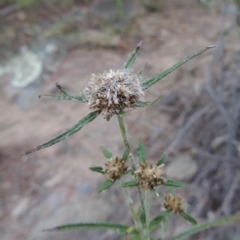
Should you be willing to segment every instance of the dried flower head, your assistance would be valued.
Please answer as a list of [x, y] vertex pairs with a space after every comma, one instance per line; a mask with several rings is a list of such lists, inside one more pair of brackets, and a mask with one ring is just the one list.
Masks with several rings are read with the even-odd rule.
[[121, 178], [124, 174], [126, 171], [128, 167], [127, 168], [126, 161], [123, 159], [119, 159], [116, 155], [116, 157], [110, 160], [109, 160], [105, 163], [105, 167], [104, 171], [107, 178], [114, 181]]
[[165, 172], [163, 171], [164, 164], [163, 164], [159, 166], [154, 165], [151, 163], [141, 163], [134, 173], [135, 174], [135, 178], [137, 181], [139, 186], [144, 189], [153, 189], [157, 186], [163, 185], [166, 180], [164, 177]]
[[175, 213], [179, 213], [184, 212], [184, 199], [182, 197], [171, 195], [173, 194], [168, 194], [165, 198], [164, 207], [167, 211]]
[[90, 109], [101, 112], [102, 115], [108, 120], [115, 114], [117, 114], [125, 109], [130, 108], [134, 108], [134, 104], [138, 102], [143, 100], [144, 92], [142, 89], [139, 76], [134, 74], [129, 70], [119, 70], [115, 71], [111, 70], [109, 72], [105, 72], [99, 75], [92, 74], [91, 79], [88, 85], [84, 90], [84, 94], [87, 99], [87, 103]]

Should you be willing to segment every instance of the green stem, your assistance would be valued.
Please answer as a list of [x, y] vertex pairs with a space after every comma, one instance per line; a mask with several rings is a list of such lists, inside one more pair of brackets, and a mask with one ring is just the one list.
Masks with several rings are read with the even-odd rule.
[[149, 191], [147, 190], [145, 190], [145, 198], [144, 205], [146, 217], [146, 240], [150, 240], [150, 231], [149, 227], [150, 219], [150, 215], [149, 211], [150, 213], [149, 197]]
[[[137, 216], [135, 212], [132, 204], [132, 200], [126, 188], [123, 187], [123, 191], [128, 204], [130, 210], [135, 224], [138, 229], [140, 228], [139, 223], [138, 217]], [[121, 180], [121, 185], [123, 182], [121, 178]]]
[[[135, 170], [136, 168], [134, 161], [133, 155], [131, 150], [129, 141], [128, 141], [126, 128], [124, 122], [123, 117], [120, 113], [119, 115], [117, 115], [119, 125], [123, 139], [125, 147], [129, 154], [129, 158], [132, 166], [132, 169]], [[145, 216], [148, 216], [148, 224], [146, 225], [148, 229], [146, 230], [148, 235], [149, 235], [150, 238], [149, 231], [149, 209], [146, 209], [146, 206], [145, 206], [142, 193], [138, 185], [137, 187], [138, 193], [141, 205], [142, 208], [145, 213]], [[147, 200], [147, 206], [149, 206], [148, 199]], [[140, 220], [139, 218], [137, 222], [140, 222]]]
[[118, 116], [117, 114], [117, 117], [119, 125], [123, 139], [125, 147], [129, 154], [129, 158], [133, 169], [135, 170], [135, 165], [132, 152], [131, 151], [130, 145], [127, 137], [127, 134], [123, 118], [123, 116], [119, 114]]

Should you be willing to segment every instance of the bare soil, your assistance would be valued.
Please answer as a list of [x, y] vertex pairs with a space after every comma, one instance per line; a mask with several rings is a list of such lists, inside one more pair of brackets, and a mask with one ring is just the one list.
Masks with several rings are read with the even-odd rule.
[[[87, 114], [89, 110], [86, 105], [72, 102], [43, 99], [36, 100], [39, 94], [46, 93], [56, 93], [55, 84], [56, 82], [74, 94], [81, 93], [86, 85], [92, 73], [101, 73], [105, 70], [118, 69], [126, 59], [127, 55], [141, 39], [145, 43], [134, 67], [135, 72], [140, 70], [143, 64], [148, 61], [144, 74], [144, 78], [154, 75], [171, 66], [194, 51], [216, 43], [218, 38], [219, 23], [221, 14], [217, 9], [204, 9], [195, 4], [171, 5], [166, 4], [160, 12], [140, 14], [124, 33], [120, 34], [120, 40], [124, 43], [121, 47], [112, 49], [84, 46], [68, 53], [58, 67], [56, 72], [37, 89], [35, 104], [30, 108], [24, 111], [18, 108], [14, 96], [9, 88], [7, 79], [0, 79], [0, 107], [1, 111], [0, 124], [0, 196], [1, 240], [40, 239], [101, 239], [116, 239], [115, 235], [111, 233], [102, 233], [101, 238], [95, 234], [75, 232], [71, 235], [51, 234], [40, 229], [50, 228], [62, 223], [97, 219], [104, 220], [112, 219], [127, 223], [130, 219], [116, 205], [125, 203], [117, 189], [101, 195], [96, 194], [97, 187], [104, 180], [102, 176], [92, 172], [87, 168], [104, 164], [104, 159], [98, 146], [105, 146], [116, 154], [122, 154], [123, 146], [116, 119], [112, 118], [109, 122], [99, 117], [76, 134], [56, 145], [28, 156], [21, 156], [24, 152], [51, 138], [58, 133], [73, 125]], [[140, 140], [146, 145], [148, 156], [152, 161], [156, 161], [163, 151], [169, 150], [170, 156], [175, 156], [181, 151], [191, 153], [191, 148], [177, 147], [172, 144], [178, 132], [193, 109], [196, 96], [201, 99], [202, 89], [205, 83], [207, 67], [212, 53], [208, 51], [166, 78], [147, 91], [146, 99], [151, 100], [157, 97], [161, 91], [169, 90], [169, 95], [154, 106], [132, 111], [126, 118], [133, 149]], [[198, 206], [198, 217], [208, 219], [214, 218], [217, 207], [211, 206], [204, 208], [209, 200], [208, 196], [203, 197], [205, 189], [209, 187], [211, 175], [207, 177], [201, 184], [202, 190], [198, 190], [193, 182], [189, 190], [183, 193], [193, 200], [193, 205]], [[228, 51], [240, 51], [238, 39], [233, 36], [228, 46]], [[99, 215], [88, 215], [91, 209], [95, 212], [102, 211]], [[199, 172], [204, 171], [205, 167], [199, 164]], [[98, 199], [101, 204], [97, 204]], [[210, 160], [207, 164], [211, 165]]]

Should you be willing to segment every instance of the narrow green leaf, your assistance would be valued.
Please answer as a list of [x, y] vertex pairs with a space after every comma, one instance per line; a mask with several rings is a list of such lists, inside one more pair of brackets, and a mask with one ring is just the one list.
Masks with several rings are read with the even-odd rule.
[[236, 222], [240, 221], [240, 216], [236, 216], [236, 215], [234, 216], [226, 217], [216, 220], [212, 222], [207, 222], [199, 224], [198, 224], [195, 226], [194, 226], [188, 230], [181, 233], [177, 235], [170, 239], [171, 240], [177, 240], [182, 239], [199, 232], [212, 228], [225, 225]]
[[102, 192], [102, 191], [107, 189], [111, 187], [114, 183], [115, 182], [109, 179], [107, 179], [107, 181], [106, 179], [104, 183], [103, 181], [103, 183], [99, 188], [98, 193]]
[[142, 42], [142, 40], [136, 47], [132, 53], [131, 54], [127, 61], [125, 62], [122, 68], [125, 69], [130, 69], [134, 63], [137, 57], [138, 53], [138, 52], [140, 49]]
[[164, 152], [159, 159], [156, 165], [159, 166], [163, 164], [164, 164], [166, 158], [166, 154]]
[[102, 167], [100, 166], [93, 166], [95, 167], [90, 167], [89, 169], [94, 172], [97, 172], [103, 174], [105, 173]]
[[137, 154], [139, 158], [140, 162], [146, 162], [146, 153], [145, 148], [143, 144], [144, 143], [139, 143], [138, 147], [137, 148]]
[[72, 96], [71, 98], [63, 95], [57, 95], [43, 94], [44, 95], [39, 95], [39, 98], [43, 97], [59, 100], [71, 100], [77, 102], [86, 102], [86, 99], [82, 96]]
[[146, 217], [145, 210], [143, 209], [141, 210], [140, 219], [141, 222], [144, 226], [146, 223]]
[[173, 187], [171, 186], [167, 186], [167, 190], [169, 194], [170, 193], [174, 195]]
[[77, 229], [91, 229], [95, 230], [100, 229], [108, 229], [120, 231], [122, 232], [126, 232], [129, 227], [129, 226], [119, 224], [111, 223], [99, 222], [101, 223], [76, 223], [63, 225], [55, 227], [50, 229], [46, 229], [42, 231], [59, 231]]
[[209, 46], [189, 56], [185, 59], [184, 59], [171, 67], [170, 68], [155, 76], [146, 80], [141, 84], [143, 89], [147, 89], [153, 85], [166, 76], [174, 71], [182, 65], [190, 60], [206, 51], [212, 48], [217, 46]]
[[127, 160], [129, 155], [129, 151], [127, 150], [125, 150], [123, 156], [122, 155], [123, 160], [127, 161], [125, 160]]
[[28, 151], [24, 154], [26, 155], [34, 152], [51, 146], [65, 139], [71, 135], [77, 132], [81, 129], [87, 124], [94, 120], [99, 114], [98, 112], [91, 112], [76, 124], [72, 127], [63, 132], [50, 140]]
[[62, 96], [64, 96], [66, 99], [74, 101], [87, 102], [87, 100], [85, 96], [83, 95], [75, 96], [71, 95], [66, 91], [58, 84], [56, 82], [56, 85], [60, 92]]
[[159, 194], [156, 189], [152, 189], [151, 191], [155, 197], [159, 197]]
[[133, 105], [136, 107], [144, 107], [152, 105], [159, 101], [162, 97], [166, 95], [167, 91], [166, 92], [162, 92], [159, 96], [159, 97], [156, 98], [156, 99], [152, 101], [142, 102], [138, 102]]
[[134, 175], [134, 170], [133, 169], [129, 169], [124, 173], [126, 174], [131, 173], [131, 175]]
[[184, 188], [187, 186], [182, 183], [174, 180], [169, 180], [169, 179], [163, 184], [166, 186], [175, 187], [179, 187]]
[[132, 180], [130, 181], [124, 182], [120, 185], [123, 187], [130, 187], [137, 186], [137, 184], [136, 180]]
[[141, 235], [138, 233], [134, 234], [133, 234], [130, 236], [131, 237], [127, 239], [129, 240], [137, 240], [141, 239]]
[[197, 221], [192, 217], [188, 214], [184, 212], [181, 212], [180, 214], [184, 219], [188, 221], [194, 225], [197, 224]]
[[107, 159], [111, 159], [113, 156], [113, 155], [109, 150], [102, 146], [101, 145], [100, 149], [104, 155]]
[[165, 218], [170, 214], [166, 211], [164, 211], [156, 217], [151, 221], [149, 226], [150, 228], [150, 230], [151, 232], [155, 230], [159, 223], [165, 220]]

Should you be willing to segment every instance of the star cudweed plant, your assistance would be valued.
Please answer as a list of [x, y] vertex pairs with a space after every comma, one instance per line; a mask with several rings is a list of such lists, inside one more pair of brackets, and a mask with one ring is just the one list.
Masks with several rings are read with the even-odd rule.
[[[91, 122], [101, 114], [108, 122], [115, 114], [117, 119], [125, 147], [125, 152], [120, 156], [114, 156], [107, 148], [99, 147], [106, 159], [104, 166], [96, 166], [89, 168], [94, 172], [104, 175], [104, 180], [99, 189], [99, 193], [109, 188], [116, 182], [120, 182], [124, 194], [126, 198], [133, 221], [133, 225], [124, 225], [116, 223], [101, 222], [99, 223], [72, 223], [57, 227], [47, 230], [63, 230], [79, 228], [98, 229], [110, 229], [118, 231], [123, 239], [136, 240], [153, 240], [152, 235], [155, 230], [160, 229], [161, 235], [160, 239], [164, 239], [166, 227], [158, 227], [167, 225], [169, 217], [173, 214], [178, 214], [195, 226], [179, 235], [172, 238], [172, 240], [182, 238], [211, 227], [218, 226], [230, 221], [236, 221], [240, 218], [236, 216], [222, 219], [211, 223], [197, 224], [197, 221], [187, 213], [185, 201], [182, 197], [175, 195], [173, 189], [176, 188], [186, 187], [183, 183], [167, 178], [165, 175], [164, 162], [166, 157], [163, 153], [156, 163], [148, 162], [144, 145], [140, 143], [137, 148], [137, 155], [138, 161], [134, 156], [127, 136], [127, 132], [124, 121], [124, 116], [131, 110], [136, 108], [149, 106], [157, 102], [165, 93], [160, 93], [158, 98], [151, 101], [145, 101], [144, 95], [147, 90], [159, 81], [188, 61], [215, 46], [207, 47], [189, 56], [156, 76], [143, 80], [142, 77], [142, 71], [136, 74], [131, 69], [137, 57], [141, 44], [140, 42], [120, 70], [111, 70], [98, 75], [92, 74], [91, 79], [83, 91], [83, 94], [76, 96], [70, 94], [57, 84], [61, 95], [43, 95], [41, 96], [62, 100], [70, 100], [87, 104], [91, 112], [77, 123], [73, 126], [50, 140], [32, 149], [25, 154], [28, 154], [49, 147], [63, 140], [82, 129], [85, 125]], [[150, 194], [160, 200], [158, 188], [165, 188], [168, 193], [163, 197], [164, 201], [159, 201], [159, 212], [156, 218], [150, 217]], [[136, 188], [138, 193], [139, 204], [138, 210], [130, 197], [129, 192], [132, 188]]]

